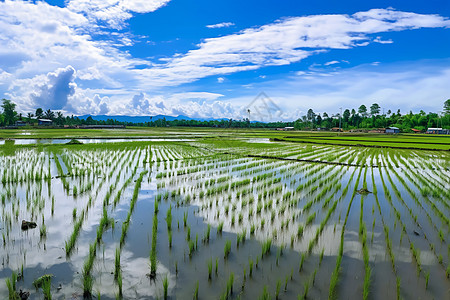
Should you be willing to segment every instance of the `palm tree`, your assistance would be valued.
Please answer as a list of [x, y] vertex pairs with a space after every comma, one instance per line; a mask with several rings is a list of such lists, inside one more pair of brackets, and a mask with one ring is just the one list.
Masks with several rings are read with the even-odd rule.
[[45, 113], [45, 118], [51, 120], [53, 120], [55, 117], [54, 111], [53, 113], [49, 108]]
[[58, 125], [62, 125], [64, 121], [64, 117], [62, 112], [60, 111], [59, 110], [56, 114], [56, 118]]

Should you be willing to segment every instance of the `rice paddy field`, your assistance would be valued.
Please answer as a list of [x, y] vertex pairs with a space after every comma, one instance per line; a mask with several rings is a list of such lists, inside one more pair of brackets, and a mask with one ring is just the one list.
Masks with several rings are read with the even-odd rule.
[[19, 293], [29, 292], [32, 299], [274, 299], [450, 299], [450, 153], [446, 151], [357, 147], [271, 141], [265, 138], [208, 138], [193, 137], [188, 141], [151, 141], [74, 145], [16, 146], [0, 147], [0, 195], [1, 203], [0, 226], [0, 299], [19, 299]]

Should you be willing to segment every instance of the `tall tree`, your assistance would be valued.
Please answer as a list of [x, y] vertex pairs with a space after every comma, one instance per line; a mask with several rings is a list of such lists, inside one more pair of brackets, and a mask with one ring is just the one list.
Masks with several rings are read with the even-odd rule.
[[375, 103], [371, 105], [370, 108], [370, 114], [373, 116], [378, 115], [380, 111], [380, 106], [376, 103]]
[[54, 112], [49, 109], [45, 112], [45, 118], [51, 120], [52, 120], [56, 117], [55, 116]]
[[56, 123], [59, 125], [63, 125], [64, 121], [64, 116], [62, 112], [60, 111], [59, 110], [56, 114]]
[[315, 118], [316, 114], [314, 113], [312, 109], [309, 109], [307, 112], [307, 120], [310, 122], [314, 123]]
[[12, 100], [2, 99], [3, 103], [2, 105], [3, 111], [4, 121], [5, 125], [12, 125], [15, 123], [16, 119], [17, 113], [15, 110], [16, 104], [11, 101]]
[[343, 118], [344, 122], [348, 122], [350, 117], [350, 111], [349, 109], [345, 109], [345, 111], [343, 113]]
[[35, 112], [35, 115], [37, 119], [42, 119], [43, 117], [43, 109], [41, 108], [37, 108]]
[[366, 117], [367, 113], [367, 107], [365, 105], [361, 105], [358, 109], [358, 112], [361, 116]]
[[446, 115], [450, 114], [450, 99], [449, 99], [445, 101], [444, 104], [444, 114]]

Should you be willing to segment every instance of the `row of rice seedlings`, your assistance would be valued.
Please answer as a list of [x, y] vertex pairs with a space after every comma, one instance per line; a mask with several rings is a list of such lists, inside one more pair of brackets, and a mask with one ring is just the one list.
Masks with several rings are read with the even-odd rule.
[[[320, 224], [316, 231], [314, 238], [310, 240], [309, 244], [308, 245], [308, 253], [311, 253], [313, 248], [316, 244], [328, 221], [336, 209], [338, 203], [346, 196], [348, 189], [348, 188], [352, 181], [352, 179], [356, 171], [356, 168], [355, 168], [346, 186], [340, 196], [333, 204], [328, 210], [326, 216], [322, 219]], [[340, 188], [340, 184], [338, 186], [331, 196], [329, 198], [330, 200], [333, 196], [333, 194], [336, 194]], [[292, 245], [292, 241], [291, 239], [291, 243]]]
[[[395, 174], [397, 178], [415, 201], [417, 205], [420, 210], [425, 212], [431, 225], [435, 228], [436, 232], [440, 231], [439, 232], [439, 236], [442, 242], [444, 240], [442, 230], [437, 228], [437, 227], [433, 222], [431, 217], [425, 209], [414, 193], [411, 189], [406, 183], [404, 179], [400, 176], [399, 176], [395, 170], [392, 170], [394, 174]], [[431, 250], [437, 258], [438, 262], [442, 265], [442, 255], [438, 256], [438, 254], [437, 254], [434, 246], [429, 240], [426, 233], [424, 232], [424, 237], [428, 243]], [[416, 223], [416, 225], [424, 231], [423, 227], [418, 223], [417, 219], [417, 215], [414, 215], [413, 218]]]
[[158, 206], [158, 202], [155, 198], [154, 206], [155, 205], [153, 218], [152, 235], [152, 241], [150, 255], [150, 278], [156, 278], [157, 262], [157, 260], [156, 255], [157, 257], [156, 249], [157, 237], [158, 217], [158, 213], [159, 211]]
[[341, 265], [343, 254], [344, 237], [345, 229], [347, 222], [350, 210], [353, 200], [355, 196], [362, 170], [362, 168], [360, 168], [358, 176], [356, 180], [352, 196], [351, 197], [344, 222], [342, 228], [341, 234], [341, 238], [339, 250], [335, 268], [331, 276], [329, 294], [329, 299], [335, 299], [337, 295], [336, 293], [337, 283], [338, 285], [339, 276]]
[[[74, 247], [82, 225], [85, 218], [85, 211], [87, 212], [92, 204], [92, 197], [89, 197], [89, 200], [85, 209], [81, 213], [79, 217], [74, 223], [74, 229], [71, 235], [67, 241], [65, 243], [65, 248], [66, 254], [68, 257], [71, 253]], [[107, 213], [106, 215], [104, 211], [101, 226], [100, 225], [98, 230], [98, 235], [103, 233], [103, 229], [109, 225], [110, 224], [112, 225], [111, 221], [107, 218]], [[101, 186], [100, 184], [97, 188], [97, 194], [99, 188], [100, 190]], [[74, 220], [76, 217], [76, 210], [73, 211], [75, 211], [74, 216]], [[104, 202], [108, 200], [106, 196]]]
[[89, 254], [83, 266], [82, 272], [83, 292], [83, 296], [87, 298], [90, 298], [92, 294], [93, 283], [94, 281], [93, 277], [91, 273], [92, 271], [93, 265], [96, 255], [97, 248], [97, 243], [95, 242], [89, 246]]
[[[403, 230], [403, 231], [407, 236], [408, 241], [410, 245], [410, 249], [416, 263], [417, 269], [417, 275], [419, 276], [422, 270], [421, 262], [420, 257], [420, 250], [416, 249], [414, 246], [414, 244], [410, 239], [406, 231], [406, 228], [398, 214], [397, 212], [398, 220], [402, 226]], [[395, 187], [389, 174], [388, 173], [386, 174], [390, 182], [392, 187], [396, 192], [396, 196], [404, 206], [406, 206], [407, 210], [411, 213], [410, 209], [408, 208], [406, 203], [401, 199], [401, 195], [397, 188]]]
[[[85, 211], [89, 210], [90, 205], [92, 205], [92, 197], [90, 197], [87, 205], [86, 209], [82, 211], [78, 219], [74, 223], [74, 230], [69, 238], [65, 243], [66, 254], [68, 257], [71, 253], [74, 247], [82, 225], [85, 218]], [[103, 215], [99, 226], [97, 230], [97, 236], [98, 242], [103, 232], [109, 225], [113, 225], [113, 223], [107, 216], [106, 208], [104, 207]], [[108, 195], [105, 198], [104, 202], [107, 201]], [[74, 219], [76, 216], [76, 212], [75, 210]], [[97, 188], [99, 189], [102, 187], [100, 186]]]
[[4, 186], [8, 183], [18, 183], [39, 181], [44, 180], [48, 181], [51, 177], [50, 170], [50, 161], [48, 157], [45, 153], [27, 149], [19, 151], [13, 157], [4, 156], [0, 157], [0, 170], [3, 170], [0, 181]]
[[126, 234], [127, 234], [131, 219], [131, 216], [134, 210], [135, 203], [136, 203], [139, 192], [140, 187], [144, 176], [149, 171], [144, 171], [142, 172], [141, 172], [137, 180], [133, 191], [133, 195], [131, 200], [130, 202], [130, 206], [126, 219], [122, 224], [122, 229], [121, 233], [120, 242], [121, 247], [124, 245], [125, 241]]
[[[362, 245], [363, 254], [363, 258], [365, 270], [364, 282], [363, 287], [363, 299], [365, 300], [369, 298], [370, 287], [371, 277], [372, 270], [369, 264], [369, 253], [367, 243], [367, 232], [365, 223], [363, 220], [364, 197], [362, 194], [361, 198], [360, 215], [359, 230], [359, 234]], [[366, 179], [367, 171], [367, 166], [364, 172], [363, 184], [363, 188], [367, 190], [367, 183]]]
[[415, 175], [411, 175], [407, 172], [404, 173], [410, 181], [411, 182], [421, 191], [422, 198], [425, 199], [432, 209], [435, 214], [438, 215], [443, 224], [450, 226], [450, 220], [447, 215], [443, 212], [441, 210], [434, 202], [429, 199], [429, 197], [430, 193], [424, 193], [423, 190], [424, 189], [422, 183], [417, 182], [414, 178], [420, 178]]
[[[392, 243], [389, 237], [389, 229], [387, 225], [384, 225], [384, 229], [385, 233], [388, 252], [391, 258], [391, 262], [395, 274], [396, 272], [395, 265], [394, 254], [392, 250]], [[420, 252], [416, 249], [411, 241], [408, 236], [407, 236], [410, 247], [411, 252], [416, 262], [417, 270], [417, 274], [419, 277], [421, 270]], [[401, 281], [399, 276], [397, 276], [397, 298], [401, 297], [400, 296], [400, 287]], [[405, 225], [403, 223], [398, 212], [396, 212], [397, 219], [402, 226], [402, 230], [406, 233]], [[396, 211], [395, 207], [393, 205], [390, 194], [387, 192], [386, 197], [392, 208]], [[385, 194], [387, 189], [380, 171], [379, 169], [380, 173], [380, 177], [382, 180], [384, 190], [385, 188]]]
[[[393, 252], [392, 246], [392, 242], [389, 236], [389, 228], [386, 224], [383, 216], [381, 213], [381, 208], [379, 202], [377, 188], [375, 182], [375, 178], [373, 174], [373, 167], [371, 171], [372, 175], [372, 192], [375, 198], [381, 218], [383, 226], [384, 236], [385, 234], [386, 250], [389, 255], [392, 269], [394, 274], [396, 278], [396, 296], [397, 300], [401, 299], [400, 298], [400, 294], [401, 282], [400, 278], [397, 274], [397, 270], [395, 264], [395, 256]], [[382, 178], [381, 173], [380, 167], [379, 169], [380, 173], [380, 177]]]
[[65, 248], [66, 256], [70, 256], [76, 243], [76, 241], [80, 233], [81, 228], [85, 217], [83, 209], [78, 219], [74, 222], [74, 229], [72, 233], [67, 241], [65, 241]]

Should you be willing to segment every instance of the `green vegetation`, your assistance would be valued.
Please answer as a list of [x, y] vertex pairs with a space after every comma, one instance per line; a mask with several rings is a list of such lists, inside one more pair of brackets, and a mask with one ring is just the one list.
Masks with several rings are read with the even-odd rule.
[[[129, 142], [93, 145], [8, 146], [6, 152], [0, 145], [0, 200], [2, 212], [0, 218], [5, 270], [21, 270], [14, 281], [5, 277], [8, 282], [0, 292], [15, 297], [17, 291], [26, 287], [33, 267], [27, 264], [31, 255], [41, 255], [50, 269], [56, 262], [48, 262], [49, 247], [58, 244], [65, 249], [67, 263], [77, 266], [76, 261], [83, 261], [73, 282], [75, 292], [88, 298], [105, 289], [105, 277], [114, 276], [115, 291], [108, 291], [107, 297], [128, 298], [136, 290], [136, 297], [141, 297], [142, 284], [154, 297], [169, 298], [169, 273], [176, 275], [174, 295], [220, 298], [270, 297], [284, 299], [296, 294], [300, 298], [323, 297], [326, 292], [331, 300], [347, 295], [346, 288], [358, 284], [363, 300], [386, 295], [400, 295], [400, 280], [407, 279], [404, 272], [417, 268], [419, 284], [414, 287], [419, 293], [433, 297], [445, 293], [447, 280], [444, 276], [449, 276], [448, 218], [450, 194], [447, 190], [450, 161], [447, 151], [403, 150], [399, 149], [350, 147], [303, 143], [267, 142], [249, 142], [248, 137], [284, 138], [306, 136], [328, 139], [346, 139], [347, 135], [265, 131], [224, 130], [219, 138], [213, 129], [164, 129], [177, 136], [190, 133], [190, 142]], [[150, 282], [129, 283], [133, 275], [129, 273], [140, 251], [148, 251], [149, 273]], [[384, 250], [392, 271], [385, 274], [386, 279], [397, 283], [380, 292], [379, 276], [374, 276], [380, 261], [373, 256]], [[350, 261], [346, 251], [354, 251], [363, 261], [362, 277], [355, 279], [343, 269]], [[52, 278], [53, 296], [70, 297], [64, 289], [56, 291], [65, 276]], [[405, 254], [398, 249], [409, 249], [414, 265], [403, 265], [397, 256]], [[40, 228], [20, 231], [21, 219], [34, 221]], [[135, 129], [147, 134], [154, 132], [162, 135], [162, 129]], [[158, 228], [159, 210], [164, 214], [164, 228]], [[385, 139], [413, 139], [418, 137], [400, 135]], [[39, 291], [52, 298], [48, 284]], [[402, 297], [410, 297], [412, 293], [409, 289], [402, 289]], [[337, 243], [337, 255], [327, 246]], [[421, 251], [427, 254], [427, 263], [421, 261]], [[351, 237], [354, 231], [359, 232], [356, 241]], [[223, 245], [224, 261], [219, 255]], [[199, 280], [203, 280], [202, 291], [199, 290]], [[360, 135], [361, 140], [373, 137]], [[434, 268], [443, 268], [441, 274]]]

